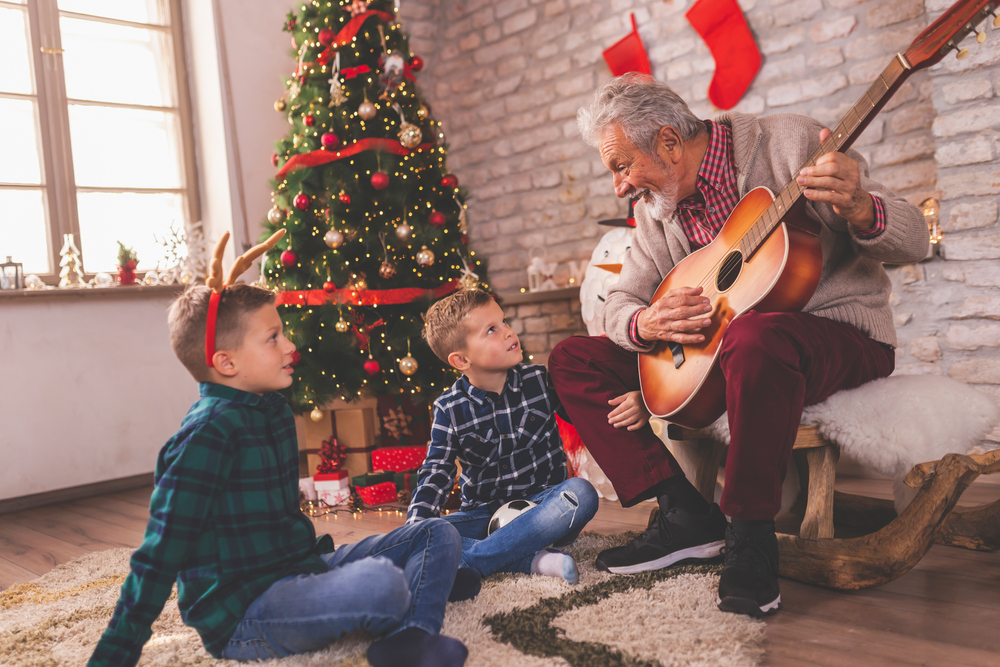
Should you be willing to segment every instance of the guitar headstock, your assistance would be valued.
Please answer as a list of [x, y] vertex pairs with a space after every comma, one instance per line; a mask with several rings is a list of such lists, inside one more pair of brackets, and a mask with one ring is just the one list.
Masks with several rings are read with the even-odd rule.
[[903, 54], [911, 69], [915, 71], [936, 64], [950, 51], [955, 50], [959, 59], [968, 56], [968, 49], [960, 49], [958, 44], [973, 32], [978, 32], [977, 41], [981, 42], [985, 40], [985, 31], [976, 28], [991, 18], [994, 26], [1000, 26], [1000, 19], [997, 15], [997, 10], [1000, 0], [959, 0], [918, 36]]

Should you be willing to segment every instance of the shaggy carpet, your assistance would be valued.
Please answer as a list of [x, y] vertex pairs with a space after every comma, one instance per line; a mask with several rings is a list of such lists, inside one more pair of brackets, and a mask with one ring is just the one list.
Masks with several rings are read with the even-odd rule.
[[[497, 575], [487, 578], [477, 599], [449, 605], [442, 633], [461, 639], [469, 649], [468, 667], [554, 667], [659, 666], [751, 667], [760, 663], [765, 624], [748, 618], [720, 612], [715, 607], [719, 565], [695, 565], [632, 576], [614, 576], [595, 571], [592, 561], [600, 550], [623, 542], [631, 535], [603, 536], [587, 533], [569, 549], [581, 565], [581, 583], [573, 587], [553, 578], [521, 575]], [[128, 567], [129, 548], [93, 553], [63, 565], [36, 580], [0, 591], [0, 665], [77, 667], [84, 665], [110, 618]], [[183, 625], [173, 596], [153, 627], [153, 636], [145, 648], [139, 666], [204, 666], [228, 664], [207, 654], [195, 632]], [[371, 639], [352, 635], [319, 652], [264, 663], [274, 667], [366, 667], [365, 650]]]

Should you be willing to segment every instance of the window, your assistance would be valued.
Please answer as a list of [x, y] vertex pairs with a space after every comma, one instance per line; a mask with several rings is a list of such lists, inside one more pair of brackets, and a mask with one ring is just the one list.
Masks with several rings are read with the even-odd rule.
[[183, 64], [179, 0], [0, 0], [0, 176], [0, 253], [23, 263], [25, 274], [36, 273], [50, 283], [57, 282], [63, 234], [74, 233], [87, 274], [115, 271], [118, 241], [137, 250], [140, 271], [156, 268], [165, 253], [154, 237], [163, 238], [172, 226], [182, 229], [198, 217], [188, 95]]

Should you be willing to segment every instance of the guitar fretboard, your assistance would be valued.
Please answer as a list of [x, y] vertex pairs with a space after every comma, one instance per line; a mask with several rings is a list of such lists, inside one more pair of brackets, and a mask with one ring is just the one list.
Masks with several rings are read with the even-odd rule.
[[[886, 103], [898, 84], [910, 73], [901, 56], [896, 56], [836, 126], [800, 169], [814, 165], [819, 158], [826, 153], [845, 150], [850, 147], [871, 120]], [[774, 229], [778, 226], [785, 215], [801, 198], [803, 190], [793, 177], [777, 194], [772, 204], [761, 215], [741, 239], [740, 246], [744, 258], [749, 259]]]

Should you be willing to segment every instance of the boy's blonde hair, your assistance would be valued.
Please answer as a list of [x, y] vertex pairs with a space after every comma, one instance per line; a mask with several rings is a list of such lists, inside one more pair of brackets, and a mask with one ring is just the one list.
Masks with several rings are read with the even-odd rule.
[[423, 336], [436, 356], [446, 363], [450, 354], [465, 349], [468, 333], [464, 320], [471, 311], [493, 301], [493, 297], [481, 290], [461, 290], [441, 299], [429, 308], [424, 318]]
[[[205, 338], [211, 288], [204, 285], [190, 286], [174, 301], [169, 310], [168, 321], [171, 345], [176, 356], [198, 382], [205, 382], [211, 379], [206, 359]], [[246, 330], [247, 317], [261, 307], [274, 304], [276, 296], [274, 292], [250, 285], [241, 283], [225, 287], [219, 302], [216, 330], [216, 350], [236, 350], [241, 347]]]

